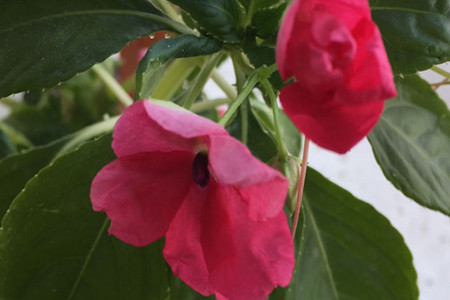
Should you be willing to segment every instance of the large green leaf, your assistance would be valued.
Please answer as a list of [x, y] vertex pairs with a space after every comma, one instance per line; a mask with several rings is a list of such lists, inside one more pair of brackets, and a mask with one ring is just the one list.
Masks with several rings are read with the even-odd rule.
[[450, 60], [450, 1], [446, 0], [412, 0], [408, 1], [390, 0], [370, 0], [373, 19], [378, 25], [382, 33], [383, 39], [394, 73], [403, 73], [405, 74], [414, 73], [418, 70], [424, 70], [430, 68], [432, 65], [437, 64]]
[[121, 49], [129, 42], [154, 31], [171, 28], [170, 24], [174, 23], [160, 13], [149, 1], [141, 0], [71, 0], [67, 1], [49, 0], [26, 0], [16, 1], [0, 0], [0, 41], [3, 41], [0, 46], [0, 97], [25, 90], [45, 88], [52, 86], [61, 81], [65, 80], [99, 62]]
[[12, 155], [0, 160], [0, 220], [17, 194], [24, 188], [27, 181], [33, 177], [37, 172], [48, 164], [59, 150], [69, 139], [65, 138], [44, 146], [38, 147], [19, 153]]
[[240, 33], [238, 28], [240, 23], [240, 10], [236, 1], [222, 0], [169, 0], [180, 7], [189, 14], [196, 23], [199, 29], [207, 34], [211, 35], [220, 40], [229, 43], [236, 43], [240, 41]]
[[397, 78], [396, 83], [398, 98], [387, 101], [383, 115], [369, 137], [375, 156], [385, 175], [394, 185], [406, 195], [422, 205], [450, 215], [450, 113], [446, 105], [429, 85], [418, 76], [414, 75], [401, 79]]
[[174, 38], [159, 41], [150, 47], [143, 59], [139, 63], [136, 73], [136, 84], [135, 99], [143, 99], [148, 98], [164, 74], [167, 67], [173, 59], [178, 58], [190, 57], [211, 54], [220, 50], [221, 46], [214, 40], [204, 37], [198, 37], [191, 35], [181, 35]]
[[296, 238], [299, 245], [296, 267], [291, 284], [288, 288], [278, 290], [272, 295], [271, 300], [294, 300], [301, 299], [316, 300], [331, 299], [384, 300], [413, 300], [418, 298], [418, 291], [416, 283], [416, 274], [412, 262], [412, 257], [401, 236], [392, 226], [387, 219], [375, 210], [372, 206], [357, 199], [349, 193], [326, 179], [310, 167], [307, 174], [303, 204], [304, 226]]
[[109, 223], [104, 214], [93, 212], [89, 198], [89, 192], [92, 179], [103, 165], [115, 158], [111, 148], [111, 136], [109, 135], [84, 145], [77, 150], [57, 159], [54, 164], [42, 170], [36, 177], [29, 181], [25, 188], [13, 202], [3, 221], [0, 233], [0, 299], [10, 300], [43, 299], [47, 300], [126, 299], [140, 300], [147, 299], [163, 299], [167, 297], [168, 289], [168, 270], [161, 253], [162, 241], [140, 248], [127, 245], [108, 235], [107, 228]]

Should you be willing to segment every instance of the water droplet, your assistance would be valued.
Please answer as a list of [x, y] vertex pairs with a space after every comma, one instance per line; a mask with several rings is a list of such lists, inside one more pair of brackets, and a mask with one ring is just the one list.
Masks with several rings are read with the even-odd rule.
[[153, 34], [151, 34], [149, 35], [150, 39], [154, 39], [155, 37], [155, 35]]
[[164, 37], [166, 39], [167, 39], [171, 38], [170, 34], [166, 33]]

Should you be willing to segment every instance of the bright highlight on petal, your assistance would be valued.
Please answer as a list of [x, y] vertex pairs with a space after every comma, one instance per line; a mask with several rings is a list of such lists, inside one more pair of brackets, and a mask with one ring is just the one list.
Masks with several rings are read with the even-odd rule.
[[94, 179], [91, 189], [91, 200], [95, 211], [105, 211], [111, 221], [109, 232], [123, 241], [136, 246], [144, 246], [164, 236], [166, 241], [164, 255], [173, 272], [196, 291], [204, 295], [216, 293], [219, 299], [266, 299], [268, 294], [277, 286], [288, 286], [294, 267], [294, 247], [283, 207], [288, 187], [288, 181], [282, 174], [256, 159], [242, 143], [232, 137], [218, 124], [183, 110], [159, 106], [147, 101], [139, 101], [128, 108], [115, 127], [113, 147], [118, 159], [103, 168]]
[[334, 1], [316, 0], [295, 0], [288, 10], [278, 35], [276, 58], [280, 73], [285, 81], [294, 76], [294, 82], [284, 87], [281, 92], [280, 97], [283, 108], [294, 123], [307, 137], [320, 146], [339, 153], [345, 153], [371, 131], [381, 115], [384, 101], [396, 95], [392, 72], [379, 31], [371, 19], [369, 6], [366, 0], [359, 1], [339, 0]]

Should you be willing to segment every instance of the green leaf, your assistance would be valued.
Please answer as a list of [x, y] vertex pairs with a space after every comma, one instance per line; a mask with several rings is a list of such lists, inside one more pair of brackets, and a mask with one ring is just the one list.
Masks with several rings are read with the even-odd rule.
[[331, 299], [398, 300], [411, 300], [418, 299], [418, 291], [416, 283], [416, 273], [413, 266], [411, 254], [406, 246], [402, 237], [383, 215], [377, 212], [372, 206], [357, 199], [349, 193], [326, 179], [313, 169], [308, 168], [304, 198], [302, 208], [304, 216], [304, 226], [298, 234], [296, 242], [300, 244], [299, 254], [296, 261], [296, 267], [291, 284], [288, 288], [277, 290], [270, 299], [275, 300], [281, 299], [288, 300], [304, 299], [313, 300]]
[[181, 35], [174, 38], [161, 40], [152, 45], [147, 52], [144, 57], [139, 63], [136, 73], [136, 86], [135, 99], [143, 99], [148, 98], [162, 77], [168, 65], [176, 58], [181, 58], [212, 54], [220, 50], [221, 46], [214, 40], [204, 37], [198, 37], [191, 35]]
[[37, 1], [29, 0], [16, 1], [0, 0], [0, 40], [5, 42], [0, 45], [0, 97], [25, 90], [47, 88], [65, 80], [99, 62], [122, 49], [128, 42], [158, 30], [171, 29], [174, 23], [160, 13], [149, 1], [141, 0], [90, 0], [68, 1], [46, 0]]
[[240, 41], [240, 33], [238, 27], [240, 23], [240, 9], [236, 1], [222, 0], [171, 0], [169, 1], [177, 5], [189, 14], [196, 23], [199, 30], [220, 40], [227, 43], [236, 43]]
[[429, 68], [433, 65], [442, 63], [446, 61], [450, 60], [450, 2], [447, 0], [413, 0], [409, 1], [387, 0], [370, 0], [373, 19], [379, 27], [382, 33], [383, 39], [394, 73], [398, 74], [400, 73], [409, 74], [414, 73], [419, 70], [424, 70]]
[[93, 211], [89, 197], [89, 192], [92, 179], [101, 168], [115, 157], [111, 148], [111, 136], [109, 135], [84, 145], [77, 150], [56, 160], [54, 164], [42, 170], [36, 177], [29, 181], [25, 188], [13, 202], [3, 221], [0, 238], [0, 294], [3, 299], [13, 300], [42, 299], [51, 300], [122, 299], [147, 300], [167, 298], [168, 279], [167, 266], [162, 256], [162, 240], [146, 247], [140, 248], [127, 245], [108, 235], [107, 230], [109, 222], [104, 214]]
[[268, 38], [276, 34], [279, 28], [281, 17], [282, 17], [287, 5], [284, 1], [276, 5], [265, 8], [263, 8], [255, 12], [253, 16], [251, 26], [254, 27], [257, 36], [263, 39]]
[[47, 165], [66, 142], [67, 142], [68, 138], [64, 138], [44, 146], [38, 147], [19, 153], [12, 155], [0, 160], [0, 221], [13, 200], [25, 186], [28, 180], [32, 178], [41, 169]]
[[445, 103], [438, 96], [428, 83], [416, 75], [402, 79], [396, 78], [396, 85], [398, 93], [398, 98], [386, 102], [385, 109], [377, 125], [368, 137], [378, 163], [381, 167], [385, 176], [400, 190], [406, 195], [422, 205], [450, 215], [450, 113]]
[[[287, 148], [290, 154], [296, 157], [300, 155], [301, 150], [302, 136], [298, 130], [292, 122], [280, 108], [279, 115], [280, 129], [283, 141]], [[255, 116], [259, 123], [265, 131], [267, 133], [275, 139], [276, 139], [276, 135], [272, 109], [270, 108], [262, 102], [258, 101], [251, 101], [251, 105]]]

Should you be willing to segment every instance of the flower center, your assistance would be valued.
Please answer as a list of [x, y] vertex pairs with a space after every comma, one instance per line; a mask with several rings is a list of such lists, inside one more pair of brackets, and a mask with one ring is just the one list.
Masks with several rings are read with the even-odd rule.
[[197, 184], [202, 187], [205, 187], [209, 182], [208, 160], [208, 156], [207, 153], [201, 152], [199, 152], [195, 157], [192, 166], [192, 171], [193, 181]]

